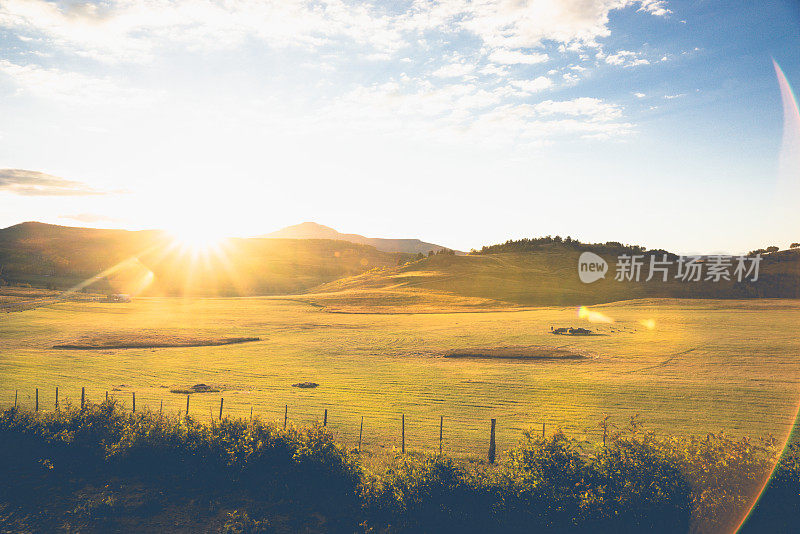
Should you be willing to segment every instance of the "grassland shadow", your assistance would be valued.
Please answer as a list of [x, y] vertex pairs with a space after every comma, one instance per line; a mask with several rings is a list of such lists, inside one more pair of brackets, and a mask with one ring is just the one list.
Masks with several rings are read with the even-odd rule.
[[158, 341], [148, 340], [136, 341], [124, 339], [118, 339], [94, 338], [92, 341], [53, 345], [52, 349], [69, 350], [98, 350], [121, 349], [141, 349], [164, 348], [185, 348], [215, 346], [221, 346], [261, 341], [261, 337], [226, 337], [228, 338], [207, 339], [203, 340], [197, 339], [179, 339], [168, 341]]

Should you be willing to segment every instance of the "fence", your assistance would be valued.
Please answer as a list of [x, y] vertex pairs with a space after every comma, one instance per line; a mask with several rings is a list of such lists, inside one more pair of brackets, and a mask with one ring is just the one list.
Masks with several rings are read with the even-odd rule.
[[517, 422], [504, 426], [502, 418], [495, 417], [482, 421], [468, 418], [439, 416], [435, 418], [411, 419], [401, 412], [387, 418], [386, 414], [360, 414], [330, 406], [321, 407], [317, 411], [286, 404], [273, 406], [233, 403], [222, 394], [204, 393], [174, 394], [158, 399], [150, 395], [143, 396], [134, 391], [92, 391], [97, 397], [90, 399], [85, 387], [71, 389], [74, 399], [56, 387], [51, 391], [45, 392], [38, 387], [31, 392], [14, 391], [13, 405], [38, 411], [57, 410], [73, 402], [83, 408], [90, 400], [114, 399], [124, 408], [136, 412], [148, 411], [185, 417], [188, 413], [196, 420], [203, 421], [207, 416], [209, 422], [231, 417], [247, 419], [258, 418], [286, 428], [291, 425], [321, 424], [336, 434], [337, 439], [349, 448], [360, 450], [395, 450], [405, 454], [407, 450], [446, 453], [452, 456], [481, 456], [494, 463], [498, 453], [509, 449], [521, 438], [524, 430], [545, 437], [559, 430], [585, 444], [605, 442], [609, 425], [606, 419], [593, 429], [544, 421]]

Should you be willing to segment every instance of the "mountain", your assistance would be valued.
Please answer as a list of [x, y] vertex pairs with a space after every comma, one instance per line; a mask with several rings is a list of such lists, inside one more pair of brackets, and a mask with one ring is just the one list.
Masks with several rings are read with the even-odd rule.
[[[446, 248], [440, 245], [424, 242], [418, 239], [400, 239], [370, 238], [356, 234], [342, 234], [332, 228], [312, 222], [306, 222], [288, 227], [258, 237], [267, 238], [298, 239], [326, 239], [343, 241], [372, 246], [379, 250], [386, 252], [398, 252], [415, 254], [420, 253], [426, 254], [431, 250], [437, 252]], [[456, 250], [457, 255], [465, 253]]]
[[[656, 278], [646, 283], [647, 266], [643, 267], [641, 282], [615, 281], [615, 260], [622, 254], [654, 254], [658, 259], [667, 252], [629, 248], [618, 243], [586, 244], [540, 239], [506, 243], [483, 248], [478, 254], [460, 255], [439, 254], [419, 259], [416, 254], [381, 251], [372, 246], [334, 239], [303, 238], [299, 239], [269, 238], [227, 239], [208, 252], [186, 249], [164, 232], [111, 230], [67, 227], [38, 223], [25, 223], [0, 230], [0, 279], [13, 283], [62, 290], [91, 281], [90, 289], [144, 295], [236, 296], [241, 295], [288, 295], [331, 310], [350, 311], [434, 311], [507, 308], [534, 306], [574, 306], [641, 298], [800, 298], [800, 249], [764, 254], [757, 282], [714, 281], [683, 282], [670, 275], [665, 283]], [[588, 250], [597, 254], [610, 265], [606, 277], [589, 284], [580, 282], [577, 269], [580, 253]], [[343, 235], [319, 225], [300, 225], [308, 231], [320, 231], [326, 237]]]
[[414, 259], [413, 255], [380, 251], [370, 246], [335, 240], [311, 239], [226, 239], [209, 252], [185, 249], [165, 232], [112, 230], [68, 227], [32, 222], [27, 222], [0, 230], [0, 278], [8, 282], [62, 290], [77, 286], [105, 271], [106, 275], [92, 282], [91, 289], [146, 295], [269, 295], [299, 293], [321, 284], [367, 271], [376, 267], [387, 268]]

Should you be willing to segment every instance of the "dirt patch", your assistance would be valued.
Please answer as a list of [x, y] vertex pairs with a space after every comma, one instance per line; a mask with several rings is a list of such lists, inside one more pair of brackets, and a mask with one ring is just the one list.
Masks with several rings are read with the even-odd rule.
[[300, 383], [292, 384], [292, 387], [303, 388], [301, 389], [315, 388], [319, 386], [320, 385], [314, 382], [302, 382]]
[[568, 360], [587, 359], [585, 355], [562, 348], [535, 346], [520, 347], [511, 347], [475, 348], [456, 349], [450, 350], [444, 353], [444, 357], [449, 358], [482, 358], [505, 359], [523, 359], [546, 360]]
[[187, 388], [178, 388], [170, 389], [170, 393], [181, 394], [208, 393], [213, 393], [220, 392], [220, 389], [206, 384], [200, 383], [201, 384], [196, 384]]
[[139, 335], [131, 334], [111, 334], [87, 337], [71, 343], [54, 345], [53, 349], [72, 350], [91, 350], [160, 348], [187, 347], [218, 346], [260, 341], [260, 337], [196, 337], [179, 335], [159, 334], [144, 334]]

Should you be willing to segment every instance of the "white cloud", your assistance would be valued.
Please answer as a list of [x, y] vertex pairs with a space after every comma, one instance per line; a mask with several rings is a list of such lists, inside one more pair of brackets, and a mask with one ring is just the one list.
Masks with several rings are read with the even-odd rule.
[[510, 83], [515, 87], [525, 92], [530, 93], [538, 92], [552, 87], [553, 83], [551, 79], [544, 76], [541, 76], [531, 80], [512, 80]]
[[358, 3], [348, 4], [341, 0], [328, 0], [320, 5], [302, 0], [272, 0], [264, 2], [238, 2], [179, 0], [118, 0], [100, 4], [55, 3], [42, 0], [5, 0], [0, 6], [0, 27], [10, 28], [22, 33], [43, 34], [59, 46], [81, 55], [109, 61], [145, 61], [153, 58], [156, 48], [166, 43], [179, 43], [190, 49], [223, 49], [238, 46], [248, 38], [254, 38], [278, 47], [294, 46], [305, 47], [317, 46], [338, 38], [346, 38], [382, 51], [393, 50], [402, 44], [401, 36], [391, 19], [378, 13], [368, 5]]
[[656, 16], [665, 16], [673, 12], [667, 8], [667, 2], [663, 0], [641, 0], [639, 11], [644, 11]]
[[500, 87], [490, 90], [483, 89], [479, 84], [471, 82], [452, 84], [438, 87], [422, 79], [409, 79], [403, 82], [396, 82], [359, 87], [343, 97], [326, 103], [323, 108], [314, 112], [315, 120], [307, 126], [316, 130], [329, 128], [333, 131], [341, 129], [364, 132], [375, 132], [403, 136], [423, 137], [442, 144], [473, 143], [480, 146], [499, 146], [510, 145], [541, 146], [549, 144], [559, 137], [604, 139], [621, 138], [633, 132], [633, 125], [622, 120], [623, 111], [621, 107], [596, 98], [580, 98], [564, 101], [547, 100], [537, 103], [520, 103], [521, 93], [512, 87]]
[[632, 5], [640, 5], [640, 10], [656, 15], [663, 15], [668, 12], [663, 1], [644, 0], [466, 0], [418, 0], [406, 20], [406, 27], [422, 30], [434, 28], [448, 28], [453, 31], [466, 30], [478, 36], [490, 47], [511, 49], [535, 47], [548, 40], [567, 44], [577, 51], [583, 45], [594, 46], [597, 39], [607, 37], [610, 33], [608, 26], [610, 12]]
[[639, 98], [639, 99], [647, 97], [646, 96], [646, 94], [640, 92], [636, 92], [634, 93], [633, 93], [635, 97]]
[[497, 63], [510, 65], [517, 64], [537, 64], [546, 62], [549, 60], [549, 56], [545, 53], [526, 53], [521, 51], [504, 49], [501, 48], [493, 51], [489, 56], [489, 60]]
[[[313, 103], [286, 111], [286, 124], [299, 123], [298, 129], [331, 128], [418, 132], [440, 139], [482, 138], [482, 131], [499, 142], [524, 139], [526, 143], [546, 143], [559, 134], [572, 133], [579, 136], [612, 137], [629, 133], [634, 128], [621, 120], [621, 108], [590, 98], [534, 103], [535, 96], [559, 84], [574, 85], [586, 68], [573, 62], [582, 61], [588, 66], [600, 40], [610, 35], [609, 14], [626, 6], [661, 17], [670, 12], [662, 0], [413, 0], [404, 11], [381, 3], [364, 3], [347, 0], [266, 0], [259, 2], [233, 0], [107, 0], [97, 4], [38, 0], [0, 0], [0, 27], [29, 40], [28, 48], [87, 57], [109, 63], [146, 62], [175, 53], [229, 50], [254, 42], [261, 48], [294, 49], [300, 57], [294, 65], [314, 67], [316, 79], [297, 90], [297, 99]], [[65, 102], [131, 105], [152, 98], [152, 94], [132, 89], [118, 78], [102, 74], [120, 66], [98, 65], [91, 61], [65, 61], [61, 65], [81, 64], [80, 73], [4, 61], [0, 61], [0, 75], [9, 75], [24, 93]], [[335, 75], [319, 77], [320, 71], [339, 73], [343, 64], [355, 60], [388, 62], [369, 74], [377, 83], [364, 86], [357, 75], [338, 85]], [[636, 53], [624, 50], [608, 56], [597, 54], [598, 60], [625, 67], [648, 63]], [[544, 67], [531, 76], [529, 65], [545, 64], [559, 53], [581, 55], [551, 69], [552, 73], [544, 77]], [[95, 65], [97, 74], [89, 75], [87, 65]]]
[[0, 73], [10, 77], [19, 87], [21, 92], [35, 96], [73, 104], [91, 104], [96, 105], [111, 104], [119, 106], [132, 107], [147, 105], [156, 99], [157, 95], [121, 86], [107, 77], [95, 77], [58, 69], [49, 69], [31, 64], [21, 65], [5, 60], [0, 60]]
[[611, 65], [620, 66], [625, 68], [643, 65], [648, 65], [650, 62], [646, 59], [640, 58], [638, 53], [636, 52], [625, 50], [621, 50], [616, 53], [604, 57], [605, 62]]
[[449, 63], [451, 64], [446, 64], [431, 73], [435, 76], [444, 78], [461, 77], [471, 74], [475, 69], [475, 65], [467, 63]]
[[510, 73], [510, 69], [505, 66], [500, 66], [492, 64], [488, 64], [479, 70], [480, 73], [486, 75], [493, 75], [499, 77], [507, 77]]
[[534, 105], [533, 108], [538, 114], [545, 116], [556, 115], [560, 114], [575, 117], [580, 116], [589, 118], [592, 121], [598, 121], [602, 122], [616, 120], [622, 116], [622, 110], [619, 106], [607, 103], [597, 98], [585, 97], [581, 97], [570, 100], [562, 101], [547, 100]]
[[666, 99], [668, 100], [681, 98], [686, 96], [686, 94], [684, 93], [678, 93], [680, 94], [664, 95], [664, 99]]
[[57, 46], [77, 54], [107, 61], [147, 61], [155, 56], [158, 48], [174, 42], [192, 50], [232, 48], [252, 38], [276, 47], [312, 48], [344, 39], [367, 46], [377, 52], [392, 52], [416, 42], [423, 32], [438, 31], [444, 38], [464, 30], [475, 35], [492, 51], [521, 63], [545, 61], [545, 54], [527, 54], [525, 59], [516, 49], [537, 47], [545, 41], [563, 43], [566, 50], [578, 51], [609, 35], [609, 13], [636, 4], [642, 12], [663, 16], [670, 12], [662, 0], [415, 0], [406, 11], [392, 12], [374, 4], [336, 0], [314, 2], [303, 0], [267, 0], [260, 2], [209, 0], [109, 0], [98, 4], [36, 0], [6, 0], [0, 4], [0, 27], [11, 29], [23, 37], [45, 37]]

